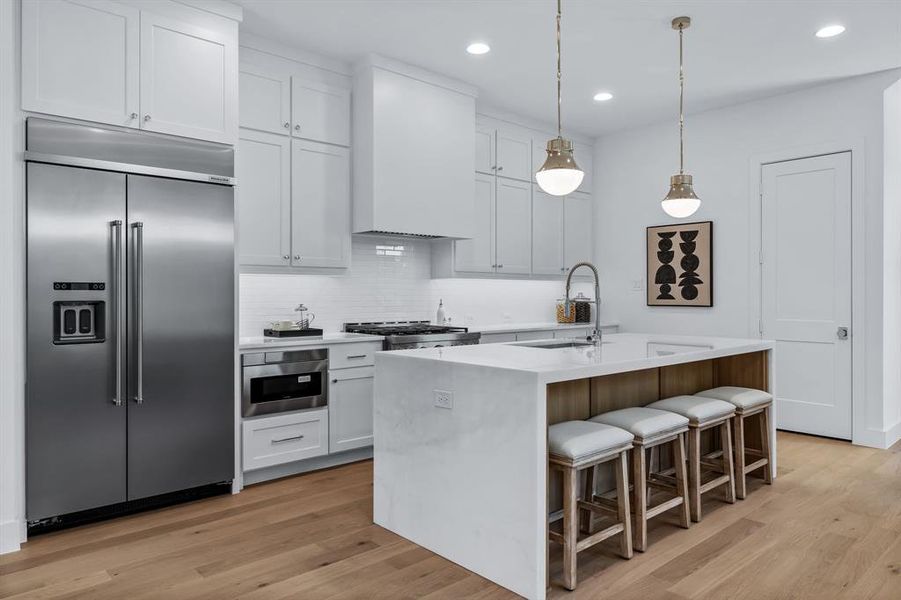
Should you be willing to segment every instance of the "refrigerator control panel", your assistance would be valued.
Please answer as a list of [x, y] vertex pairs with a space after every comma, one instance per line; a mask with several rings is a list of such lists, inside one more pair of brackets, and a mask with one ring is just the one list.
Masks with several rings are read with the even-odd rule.
[[106, 289], [106, 282], [63, 282], [57, 281], [53, 283], [53, 290], [89, 291], [100, 291]]

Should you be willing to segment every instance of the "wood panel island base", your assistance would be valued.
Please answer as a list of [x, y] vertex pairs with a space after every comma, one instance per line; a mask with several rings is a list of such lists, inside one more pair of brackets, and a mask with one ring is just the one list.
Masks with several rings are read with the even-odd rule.
[[[773, 343], [763, 340], [640, 334], [605, 335], [603, 345], [562, 347], [562, 340], [383, 352], [376, 356], [374, 428], [374, 522], [527, 598], [545, 599], [548, 583], [548, 516], [558, 503], [559, 486], [549, 479], [547, 456], [547, 425], [571, 419], [582, 419], [621, 408], [646, 405], [658, 399], [728, 385], [751, 387], [774, 392]], [[775, 473], [775, 443], [770, 458]], [[752, 447], [758, 444], [749, 434], [747, 444]]]

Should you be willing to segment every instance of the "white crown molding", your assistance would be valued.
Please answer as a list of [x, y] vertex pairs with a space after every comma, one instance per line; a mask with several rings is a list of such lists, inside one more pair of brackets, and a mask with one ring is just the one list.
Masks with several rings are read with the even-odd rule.
[[350, 65], [342, 61], [297, 48], [287, 46], [261, 37], [253, 34], [241, 32], [239, 36], [239, 44], [241, 48], [245, 48], [299, 63], [350, 77], [353, 73]]
[[243, 21], [243, 7], [225, 0], [172, 0], [175, 2], [200, 10], [231, 19], [239, 23]]

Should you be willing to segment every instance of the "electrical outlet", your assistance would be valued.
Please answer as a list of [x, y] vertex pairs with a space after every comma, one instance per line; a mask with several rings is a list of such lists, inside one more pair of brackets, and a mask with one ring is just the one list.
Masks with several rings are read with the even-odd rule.
[[434, 405], [440, 408], [449, 409], [453, 409], [453, 392], [440, 390], [433, 390], [434, 398]]

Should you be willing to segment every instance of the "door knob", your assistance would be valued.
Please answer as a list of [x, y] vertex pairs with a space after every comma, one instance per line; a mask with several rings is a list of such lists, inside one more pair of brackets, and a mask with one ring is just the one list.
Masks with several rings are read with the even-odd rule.
[[838, 327], [837, 332], [837, 336], [839, 340], [847, 340], [849, 336], [849, 331], [848, 327]]
[[284, 124], [284, 128], [288, 129], [290, 128], [290, 124], [289, 122], [285, 122]]

